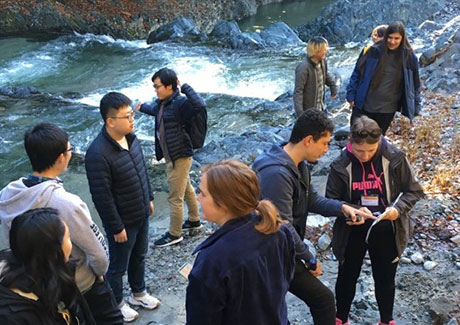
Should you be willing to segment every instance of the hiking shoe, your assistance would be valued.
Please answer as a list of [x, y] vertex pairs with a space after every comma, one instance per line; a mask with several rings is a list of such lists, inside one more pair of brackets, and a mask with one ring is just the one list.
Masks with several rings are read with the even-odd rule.
[[182, 227], [182, 231], [189, 230], [194, 230], [199, 229], [203, 227], [200, 221], [201, 220], [195, 221], [186, 220], [183, 224]]
[[131, 295], [128, 299], [128, 303], [132, 305], [139, 306], [149, 310], [152, 310], [156, 308], [160, 305], [160, 301], [156, 298], [146, 293], [146, 294], [140, 297], [135, 297], [137, 296]]
[[182, 241], [184, 237], [180, 236], [180, 237], [173, 236], [168, 232], [166, 232], [162, 237], [154, 242], [154, 245], [157, 247], [164, 247], [176, 244]]
[[128, 323], [131, 322], [132, 322], [137, 319], [139, 315], [138, 312], [131, 308], [127, 303], [123, 303], [123, 304], [120, 308], [121, 314], [122, 312], [124, 322]]
[[344, 323], [343, 322], [341, 319], [337, 318], [336, 319], [336, 325], [350, 325], [350, 323], [348, 321]]

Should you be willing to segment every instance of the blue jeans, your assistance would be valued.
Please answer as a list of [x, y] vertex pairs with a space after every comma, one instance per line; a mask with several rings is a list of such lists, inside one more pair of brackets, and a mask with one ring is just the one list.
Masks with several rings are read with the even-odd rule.
[[115, 242], [113, 234], [107, 233], [110, 258], [110, 264], [106, 276], [114, 293], [117, 304], [121, 303], [123, 299], [123, 284], [122, 277], [128, 270], [128, 281], [133, 293], [139, 293], [145, 291], [145, 283], [144, 279], [145, 267], [145, 258], [148, 248], [148, 239], [149, 219], [145, 218], [143, 222], [125, 226], [128, 239], [126, 242], [122, 243]]

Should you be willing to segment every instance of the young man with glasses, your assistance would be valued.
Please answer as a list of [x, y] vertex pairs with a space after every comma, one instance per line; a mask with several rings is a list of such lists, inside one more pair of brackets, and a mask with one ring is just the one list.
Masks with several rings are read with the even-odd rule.
[[386, 141], [377, 122], [366, 116], [361, 116], [354, 119], [348, 144], [339, 157], [332, 163], [326, 190], [326, 197], [342, 200], [353, 205], [362, 206], [365, 211], [379, 215], [385, 213], [379, 221], [366, 220], [364, 224], [351, 227], [343, 220], [339, 218], [335, 221], [332, 240], [334, 253], [340, 263], [336, 287], [337, 317], [336, 324], [348, 324], [348, 317], [365, 254], [369, 252], [375, 286], [375, 292], [380, 314], [380, 324], [395, 324], [392, 313], [395, 293], [395, 276], [399, 258], [407, 245], [413, 228], [409, 215], [410, 208], [423, 196], [423, 191], [414, 174], [404, 153]]
[[333, 293], [316, 277], [322, 274], [321, 265], [311, 253], [303, 241], [305, 234], [307, 218], [309, 212], [317, 213], [326, 216], [338, 216], [343, 219], [349, 218], [348, 225], [358, 225], [363, 223], [365, 218], [373, 218], [372, 214], [358, 210], [339, 201], [321, 197], [311, 185], [310, 173], [306, 162], [314, 162], [327, 152], [334, 126], [324, 111], [313, 109], [308, 109], [296, 120], [288, 143], [274, 144], [271, 149], [257, 157], [253, 165], [259, 180], [263, 198], [272, 201], [279, 211], [283, 219], [289, 221], [288, 225], [294, 237], [296, 253], [296, 263], [294, 277], [290, 284], [289, 291], [305, 302], [309, 307], [315, 324], [335, 325], [335, 305]]
[[0, 192], [0, 212], [5, 247], [9, 247], [9, 232], [12, 220], [30, 209], [46, 207], [54, 208], [59, 211], [59, 215], [68, 226], [72, 243], [72, 248], [70, 260], [76, 266], [75, 275], [76, 284], [87, 302], [93, 316], [98, 324], [123, 324], [123, 319], [110, 287], [103, 277], [107, 270], [108, 264], [108, 256], [104, 237], [97, 226], [93, 221], [87, 206], [79, 197], [66, 191], [59, 176], [66, 170], [75, 148], [68, 142], [68, 134], [57, 126], [49, 123], [41, 123], [34, 127], [25, 134], [24, 143], [26, 151], [33, 169], [33, 173], [9, 184]]
[[[170, 211], [170, 222], [169, 231], [153, 243], [158, 247], [163, 247], [176, 244], [183, 240], [182, 230], [197, 229], [202, 227], [200, 220], [195, 192], [191, 184], [189, 174], [193, 159], [193, 148], [190, 136], [185, 129], [184, 124], [200, 111], [205, 109], [206, 104], [202, 98], [187, 84], [180, 85], [177, 75], [172, 69], [162, 68], [153, 75], [152, 80], [158, 99], [153, 105], [147, 104], [137, 105], [136, 109], [144, 113], [155, 116], [155, 154], [158, 161], [165, 157], [166, 163], [166, 171], [169, 188], [168, 200]], [[184, 200], [187, 205], [188, 211], [188, 219], [182, 224], [183, 220]], [[181, 92], [186, 95], [181, 97]]]
[[134, 133], [134, 113], [131, 107], [131, 100], [123, 94], [111, 91], [100, 100], [100, 111], [104, 124], [99, 134], [87, 150], [85, 164], [92, 199], [99, 214], [106, 232], [109, 245], [110, 261], [107, 276], [114, 293], [116, 301], [126, 322], [133, 321], [138, 317], [138, 313], [123, 300], [123, 284], [122, 277], [128, 270], [128, 280], [132, 293], [127, 303], [149, 309], [153, 309], [159, 306], [160, 301], [146, 292], [145, 278], [145, 258], [148, 248], [149, 215], [153, 215], [154, 208], [152, 191], [143, 154], [140, 143]]

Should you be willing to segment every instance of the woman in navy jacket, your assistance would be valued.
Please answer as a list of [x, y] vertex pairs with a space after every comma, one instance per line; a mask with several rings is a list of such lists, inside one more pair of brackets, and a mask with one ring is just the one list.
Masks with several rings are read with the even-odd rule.
[[198, 198], [202, 207], [203, 217], [207, 220], [217, 224], [221, 227], [194, 250], [198, 254], [189, 278], [186, 300], [187, 324], [193, 325], [244, 324], [260, 324], [271, 325], [288, 324], [285, 298], [294, 270], [294, 244], [292, 236], [282, 220], [273, 204], [267, 200], [258, 201], [260, 190], [256, 175], [249, 167], [238, 161], [226, 160], [205, 167], [200, 186], [200, 194]]
[[420, 113], [420, 83], [417, 58], [412, 50], [407, 38], [405, 28], [402, 22], [393, 22], [388, 26], [383, 40], [373, 45], [363, 56], [359, 58], [348, 84], [346, 98], [352, 107], [351, 125], [355, 118], [364, 115], [374, 119], [378, 123], [384, 134], [393, 120], [396, 111], [400, 111], [411, 120]]

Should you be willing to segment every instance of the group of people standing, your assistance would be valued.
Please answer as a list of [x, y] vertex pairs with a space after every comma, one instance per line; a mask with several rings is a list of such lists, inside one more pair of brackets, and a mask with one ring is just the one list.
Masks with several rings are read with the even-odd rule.
[[[420, 83], [418, 61], [408, 41], [406, 30], [402, 22], [396, 21], [388, 25], [381, 25], [376, 27], [371, 34], [373, 44], [366, 46], [360, 53], [346, 89], [346, 99], [352, 109], [350, 121], [351, 126], [357, 117], [365, 115], [376, 121], [385, 134], [398, 110], [412, 121], [421, 111]], [[331, 98], [337, 98], [337, 88], [332, 75], [328, 73], [325, 57], [328, 49], [328, 41], [322, 37], [314, 37], [307, 43], [307, 56], [296, 68], [295, 76], [294, 105], [297, 117], [306, 109], [311, 108], [323, 109], [325, 105], [325, 86], [330, 87]]]
[[[134, 103], [122, 93], [110, 92], [101, 99], [100, 106], [103, 127], [86, 152], [85, 165], [91, 196], [106, 233], [108, 250], [104, 237], [90, 215], [87, 205], [77, 196], [66, 191], [59, 176], [66, 170], [74, 149], [65, 131], [50, 123], [40, 123], [25, 134], [24, 143], [33, 170], [32, 174], [10, 183], [0, 193], [0, 215], [6, 246], [11, 249], [2, 253], [0, 267], [0, 322], [7, 324], [119, 324], [137, 319], [138, 313], [130, 305], [155, 310], [161, 301], [147, 293], [145, 281], [145, 259], [148, 248], [149, 216], [154, 214], [154, 197], [143, 152], [134, 131], [134, 114], [136, 110], [155, 117], [155, 153], [158, 160], [165, 158], [169, 189], [170, 225], [168, 232], [153, 243], [158, 248], [178, 244], [183, 240], [182, 230], [202, 228], [197, 201], [201, 204], [202, 217], [220, 228], [195, 248], [196, 260], [190, 273], [186, 296], [187, 324], [289, 324], [285, 296], [289, 290], [309, 306], [315, 324], [349, 324], [348, 318], [364, 256], [368, 250], [371, 259], [381, 324], [393, 324], [394, 280], [398, 261], [412, 232], [408, 212], [423, 193], [404, 154], [383, 137], [397, 110], [412, 118], [420, 111], [418, 71], [402, 23], [391, 23], [382, 39], [361, 53], [347, 89], [347, 99], [353, 108], [349, 141], [339, 157], [332, 163], [325, 196], [319, 195], [312, 185], [308, 163], [315, 163], [328, 149], [334, 125], [325, 112], [325, 85], [330, 86], [333, 99], [337, 96], [337, 90], [326, 66], [327, 41], [321, 37], [312, 38], [307, 46], [307, 57], [296, 69], [294, 104], [297, 118], [288, 141], [276, 145], [256, 158], [251, 168], [236, 160], [224, 160], [206, 166], [203, 170], [198, 198], [191, 184], [189, 174], [193, 158], [193, 145], [185, 123], [207, 108], [205, 102], [189, 85], [180, 83], [174, 71], [165, 67], [153, 75], [152, 82], [158, 98], [153, 104]], [[308, 212], [335, 217], [333, 247], [339, 266], [335, 296], [317, 277], [322, 274], [321, 264], [303, 242]], [[123, 294], [123, 276], [127, 272], [131, 294], [125, 301]], [[184, 201], [187, 206], [188, 218], [183, 221]]]

